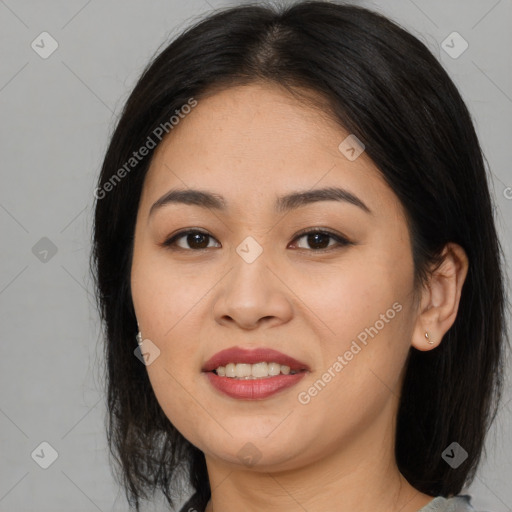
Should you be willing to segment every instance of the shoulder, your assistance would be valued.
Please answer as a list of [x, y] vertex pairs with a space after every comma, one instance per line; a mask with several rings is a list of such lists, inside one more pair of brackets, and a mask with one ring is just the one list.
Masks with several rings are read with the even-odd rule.
[[429, 503], [417, 512], [487, 512], [483, 511], [477, 510], [472, 506], [471, 501], [472, 497], [467, 494], [459, 495], [448, 498], [440, 496], [436, 497]]

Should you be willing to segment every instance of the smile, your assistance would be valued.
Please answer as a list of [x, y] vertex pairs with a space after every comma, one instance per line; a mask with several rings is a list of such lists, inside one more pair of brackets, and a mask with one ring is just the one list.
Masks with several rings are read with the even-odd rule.
[[271, 396], [298, 383], [309, 371], [309, 367], [304, 363], [273, 349], [267, 348], [261, 348], [249, 350], [237, 347], [233, 347], [217, 353], [204, 364], [202, 371], [214, 389], [233, 398], [249, 400], [260, 400]]

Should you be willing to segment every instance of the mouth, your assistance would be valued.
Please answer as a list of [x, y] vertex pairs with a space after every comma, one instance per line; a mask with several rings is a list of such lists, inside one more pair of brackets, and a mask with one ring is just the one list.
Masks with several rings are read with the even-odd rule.
[[233, 398], [250, 400], [263, 399], [294, 385], [306, 375], [310, 370], [308, 365], [276, 350], [265, 348], [261, 348], [250, 350], [237, 347], [232, 347], [216, 354], [205, 363], [201, 371], [206, 374], [211, 385], [220, 392]]
[[261, 377], [277, 375], [280, 373], [287, 374], [310, 370], [308, 365], [294, 358], [276, 350], [269, 348], [245, 349], [236, 346], [221, 351], [217, 353], [204, 363], [201, 371], [208, 372], [214, 371], [219, 374], [226, 372], [223, 376], [234, 377], [244, 377], [248, 376]]

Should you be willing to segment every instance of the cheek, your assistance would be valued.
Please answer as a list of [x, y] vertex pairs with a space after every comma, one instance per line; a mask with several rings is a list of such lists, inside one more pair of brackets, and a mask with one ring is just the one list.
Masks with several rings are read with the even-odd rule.
[[211, 277], [200, 271], [200, 266], [188, 265], [173, 262], [163, 249], [145, 248], [134, 251], [131, 279], [133, 301], [141, 326], [145, 328], [144, 335], [162, 343], [173, 338], [173, 334], [183, 322], [188, 323], [194, 314], [194, 310], [201, 302], [215, 281]]
[[[198, 377], [197, 352], [194, 343], [194, 326], [197, 322], [193, 305], [197, 300], [189, 291], [182, 293], [175, 279], [168, 279], [153, 267], [144, 272], [133, 274], [137, 282], [137, 276], [143, 276], [145, 281], [139, 280], [134, 290], [134, 299], [137, 303], [144, 340], [148, 339], [159, 349], [159, 356], [145, 368], [158, 403], [171, 423], [188, 438], [187, 433], [194, 431], [194, 423], [203, 410], [198, 406], [194, 381]], [[154, 279], [154, 273], [159, 275], [159, 279]]]
[[200, 407], [201, 398], [197, 396], [197, 379], [201, 376], [197, 347], [199, 325], [204, 322], [204, 318], [199, 318], [204, 298], [215, 282], [212, 276], [201, 276], [189, 266], [172, 264], [160, 251], [138, 248], [134, 252], [131, 276], [132, 298], [144, 339], [149, 339], [160, 351], [159, 355], [146, 369], [157, 400], [168, 418], [179, 431], [185, 434], [194, 431], [193, 425], [205, 410]]
[[300, 299], [297, 306], [302, 308], [298, 313], [301, 319], [308, 318], [316, 324], [320, 340], [325, 340], [328, 354], [348, 349], [351, 341], [361, 334], [360, 339], [370, 338], [367, 329], [375, 334], [375, 326], [380, 338], [388, 338], [384, 334], [398, 328], [405, 313], [397, 311], [410, 301], [409, 297], [412, 290], [413, 274], [412, 263], [405, 260], [397, 263], [394, 254], [365, 248], [360, 251], [354, 252], [340, 263], [305, 270], [299, 275], [295, 276], [293, 291]]
[[318, 312], [317, 324], [322, 333], [321, 362], [308, 382], [299, 389], [303, 392], [301, 403], [316, 417], [321, 417], [326, 407], [337, 418], [334, 423], [360, 417], [367, 411], [382, 408], [390, 393], [398, 393], [399, 378], [409, 350], [413, 314], [411, 306], [413, 278], [412, 262], [405, 259], [397, 266], [393, 253], [373, 250], [353, 259], [343, 269], [339, 268], [329, 276], [324, 276], [323, 284], [308, 294], [303, 290], [304, 300], [313, 311]]

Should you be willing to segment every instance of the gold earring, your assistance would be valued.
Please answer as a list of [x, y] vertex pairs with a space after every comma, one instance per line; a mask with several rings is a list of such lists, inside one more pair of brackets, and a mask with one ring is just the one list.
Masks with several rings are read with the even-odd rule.
[[434, 345], [434, 341], [430, 338], [428, 331], [426, 331], [425, 334], [425, 338], [427, 339], [428, 343], [432, 345], [433, 343]]

